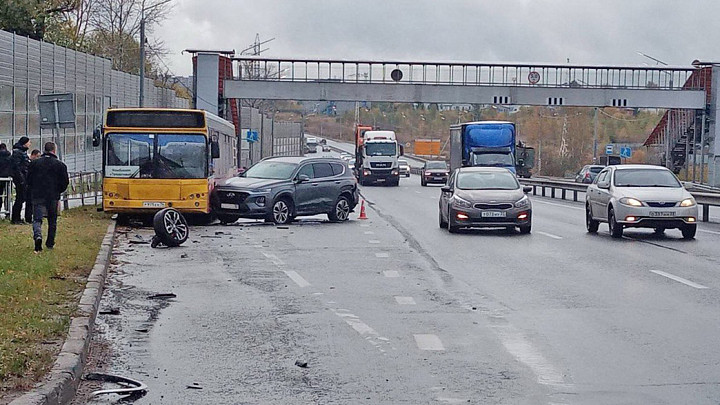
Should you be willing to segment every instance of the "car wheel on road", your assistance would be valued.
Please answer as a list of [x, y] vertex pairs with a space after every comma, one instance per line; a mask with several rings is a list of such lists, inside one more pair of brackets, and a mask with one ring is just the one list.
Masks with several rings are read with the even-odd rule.
[[447, 222], [443, 220], [442, 214], [439, 210], [438, 216], [439, 214], [439, 226], [441, 229], [445, 229], [448, 225], [448, 223]]
[[624, 225], [617, 223], [615, 215], [613, 208], [610, 208], [608, 218], [609, 230], [612, 238], [621, 238], [623, 235], [623, 226]]
[[330, 221], [335, 222], [342, 222], [348, 220], [351, 209], [349, 200], [345, 195], [341, 195], [336, 202], [333, 209], [327, 214]]
[[426, 185], [427, 187], [427, 184], [424, 179], [421, 178], [421, 186], [425, 187]]
[[174, 209], [170, 208], [165, 208], [165, 209], [158, 211], [153, 218], [153, 227], [156, 234], [164, 245], [171, 247], [179, 246], [187, 240], [189, 233], [189, 229], [188, 224], [184, 216]]
[[276, 224], [284, 225], [290, 223], [292, 220], [292, 209], [291, 205], [286, 198], [280, 198], [274, 202], [268, 219]]
[[448, 217], [447, 228], [449, 233], [456, 233], [459, 231], [459, 227], [455, 226], [452, 225], [450, 214], [450, 211], [448, 211]]
[[697, 229], [697, 225], [695, 224], [691, 224], [693, 225], [685, 225], [681, 230], [684, 239], [692, 239], [695, 237]]
[[531, 233], [531, 224], [527, 224], [529, 225], [521, 226], [519, 227], [520, 233], [523, 234], [527, 234]]
[[223, 224], [230, 224], [236, 222], [240, 217], [239, 215], [225, 214], [217, 214], [217, 217], [219, 221]]
[[587, 205], [586, 206], [586, 224], [587, 232], [592, 233], [597, 233], [597, 232], [599, 228], [599, 221], [597, 221], [592, 218], [592, 213], [589, 204]]

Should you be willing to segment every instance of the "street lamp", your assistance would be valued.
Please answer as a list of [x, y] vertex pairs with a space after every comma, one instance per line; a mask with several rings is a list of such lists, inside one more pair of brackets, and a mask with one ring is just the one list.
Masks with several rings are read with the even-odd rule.
[[145, 33], [145, 13], [146, 11], [168, 3], [173, 0], [165, 0], [148, 7], [145, 7], [145, 1], [143, 0], [142, 5], [141, 11], [140, 28], [140, 61], [139, 74], [140, 78], [139, 89], [139, 107], [144, 107], [144, 89], [145, 67], [145, 40], [146, 42]]

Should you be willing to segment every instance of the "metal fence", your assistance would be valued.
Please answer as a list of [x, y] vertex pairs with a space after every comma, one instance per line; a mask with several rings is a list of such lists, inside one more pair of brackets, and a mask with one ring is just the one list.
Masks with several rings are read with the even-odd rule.
[[[293, 122], [277, 121], [260, 113], [258, 109], [247, 107], [242, 107], [240, 113], [241, 139], [240, 166], [248, 167], [264, 158], [272, 156], [301, 156], [303, 152], [303, 124], [299, 122]], [[247, 131], [253, 131], [258, 133], [258, 142], [247, 142]]]

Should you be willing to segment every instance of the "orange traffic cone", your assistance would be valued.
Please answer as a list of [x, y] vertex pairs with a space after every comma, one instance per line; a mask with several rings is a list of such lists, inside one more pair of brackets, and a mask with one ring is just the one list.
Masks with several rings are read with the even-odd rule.
[[360, 220], [364, 220], [368, 219], [365, 209], [365, 202], [363, 198], [361, 205], [360, 215], [359, 215], [358, 219]]

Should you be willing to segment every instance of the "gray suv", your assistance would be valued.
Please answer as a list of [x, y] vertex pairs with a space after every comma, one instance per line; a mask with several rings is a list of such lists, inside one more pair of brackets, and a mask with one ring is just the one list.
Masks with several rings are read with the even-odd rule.
[[213, 191], [211, 198], [212, 209], [222, 223], [231, 223], [240, 218], [262, 219], [279, 224], [287, 224], [296, 217], [326, 213], [331, 221], [341, 222], [347, 220], [359, 201], [357, 182], [347, 164], [340, 159], [319, 157], [270, 157], [259, 162], [237, 177], [231, 178], [219, 184]]

